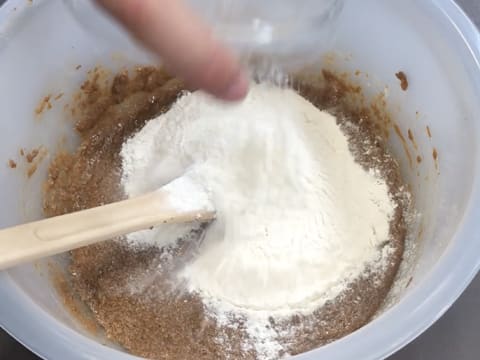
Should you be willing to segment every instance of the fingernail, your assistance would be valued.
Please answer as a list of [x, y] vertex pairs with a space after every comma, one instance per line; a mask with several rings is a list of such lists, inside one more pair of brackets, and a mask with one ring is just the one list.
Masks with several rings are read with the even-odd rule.
[[224, 92], [222, 97], [226, 100], [234, 101], [241, 100], [247, 95], [248, 91], [249, 83], [244, 73], [240, 72], [234, 79]]

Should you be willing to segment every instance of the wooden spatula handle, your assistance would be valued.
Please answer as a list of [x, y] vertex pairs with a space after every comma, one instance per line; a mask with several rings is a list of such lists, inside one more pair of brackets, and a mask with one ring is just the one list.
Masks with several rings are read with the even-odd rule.
[[196, 221], [208, 221], [214, 218], [214, 212], [197, 209], [186, 212], [180, 212], [172, 206], [168, 200], [168, 193], [157, 191], [150, 194], [95, 208], [39, 221], [6, 229], [0, 231], [0, 270], [25, 262], [67, 251], [118, 236], [152, 227], [164, 223], [182, 223]]

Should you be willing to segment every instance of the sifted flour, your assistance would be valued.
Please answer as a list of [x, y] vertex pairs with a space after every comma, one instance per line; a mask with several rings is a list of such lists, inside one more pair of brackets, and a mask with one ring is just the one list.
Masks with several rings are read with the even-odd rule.
[[[236, 104], [226, 104], [199, 92], [185, 94], [166, 113], [151, 121], [137, 134], [124, 144], [122, 151], [123, 167], [122, 183], [127, 196], [135, 196], [158, 188], [182, 175], [206, 189], [217, 210], [217, 219], [209, 226], [195, 256], [178, 274], [191, 291], [198, 293], [215, 313], [241, 313], [251, 319], [265, 319], [269, 316], [290, 316], [296, 313], [308, 314], [340, 294], [368, 268], [380, 269], [388, 255], [388, 246], [390, 222], [396, 206], [390, 197], [386, 183], [373, 170], [367, 171], [354, 161], [346, 137], [332, 115], [321, 111], [292, 90], [262, 84], [253, 86], [246, 100]], [[168, 234], [160, 228], [155, 231], [144, 232], [128, 235], [131, 246], [163, 245]], [[254, 323], [246, 323], [252, 337], [270, 337], [274, 335], [257, 335], [259, 327]]]

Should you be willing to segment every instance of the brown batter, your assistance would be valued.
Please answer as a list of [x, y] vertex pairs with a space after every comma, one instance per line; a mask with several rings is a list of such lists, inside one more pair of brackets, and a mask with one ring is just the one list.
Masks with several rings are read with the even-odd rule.
[[[166, 254], [167, 250], [157, 248], [132, 250], [118, 239], [76, 250], [71, 253], [71, 272], [74, 291], [90, 308], [108, 336], [136, 355], [154, 359], [256, 359], [257, 355], [244, 329], [242, 318], [232, 318], [230, 326], [219, 326], [214, 318], [206, 312], [200, 298], [182, 290], [181, 285], [169, 281], [175, 265]], [[118, 74], [107, 87], [101, 85], [98, 74], [93, 73], [92, 78], [83, 85], [76, 128], [83, 142], [74, 154], [59, 154], [51, 164], [46, 189], [44, 208], [46, 215], [54, 216], [111, 202], [123, 197], [120, 186], [121, 164], [119, 153], [123, 142], [144, 126], [146, 121], [167, 110], [183, 89], [183, 84], [160, 70], [152, 68], [139, 68], [130, 78], [127, 73]], [[402, 257], [405, 234], [405, 212], [408, 206], [408, 195], [403, 186], [396, 161], [389, 155], [380, 139], [375, 111], [352, 105], [347, 94], [361, 90], [347, 85], [332, 73], [325, 72], [315, 80], [303, 80], [300, 76], [294, 85], [301, 94], [317, 106], [335, 113], [344, 132], [349, 136], [351, 148], [358, 162], [367, 168], [378, 168], [386, 180], [394, 199], [399, 205], [391, 224], [391, 243], [395, 250], [390, 256], [388, 268], [383, 273], [369, 273], [351, 285], [347, 291], [309, 316], [297, 316], [278, 322], [271, 320], [270, 325], [278, 334], [278, 340], [289, 354], [301, 353], [332, 341], [350, 333], [367, 323], [380, 307], [392, 284]], [[189, 243], [185, 242], [170, 252], [177, 259], [187, 256]]]
[[409, 85], [408, 79], [406, 75], [403, 71], [400, 71], [395, 74], [399, 81], [400, 81], [400, 85], [402, 90], [405, 91], [408, 89]]

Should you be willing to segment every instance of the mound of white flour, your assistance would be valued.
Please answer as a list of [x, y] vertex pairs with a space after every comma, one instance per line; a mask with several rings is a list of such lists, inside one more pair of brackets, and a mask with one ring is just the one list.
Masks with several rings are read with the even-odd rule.
[[[389, 226], [395, 205], [389, 196], [387, 184], [372, 171], [366, 171], [354, 161], [346, 138], [332, 115], [321, 111], [292, 90], [255, 84], [244, 102], [228, 105], [199, 92], [185, 94], [166, 113], [151, 121], [123, 146], [123, 185], [127, 196], [135, 196], [156, 189], [183, 175], [207, 189], [217, 211], [217, 219], [210, 225], [195, 257], [179, 274], [193, 291], [215, 306], [242, 311], [254, 311], [288, 316], [298, 311], [308, 313], [335, 297], [364, 272], [367, 266], [379, 266], [387, 256], [381, 246], [389, 239]], [[140, 232], [129, 236], [130, 243], [164, 244], [165, 234], [160, 227], [156, 232]], [[181, 229], [175, 236], [189, 229]]]

